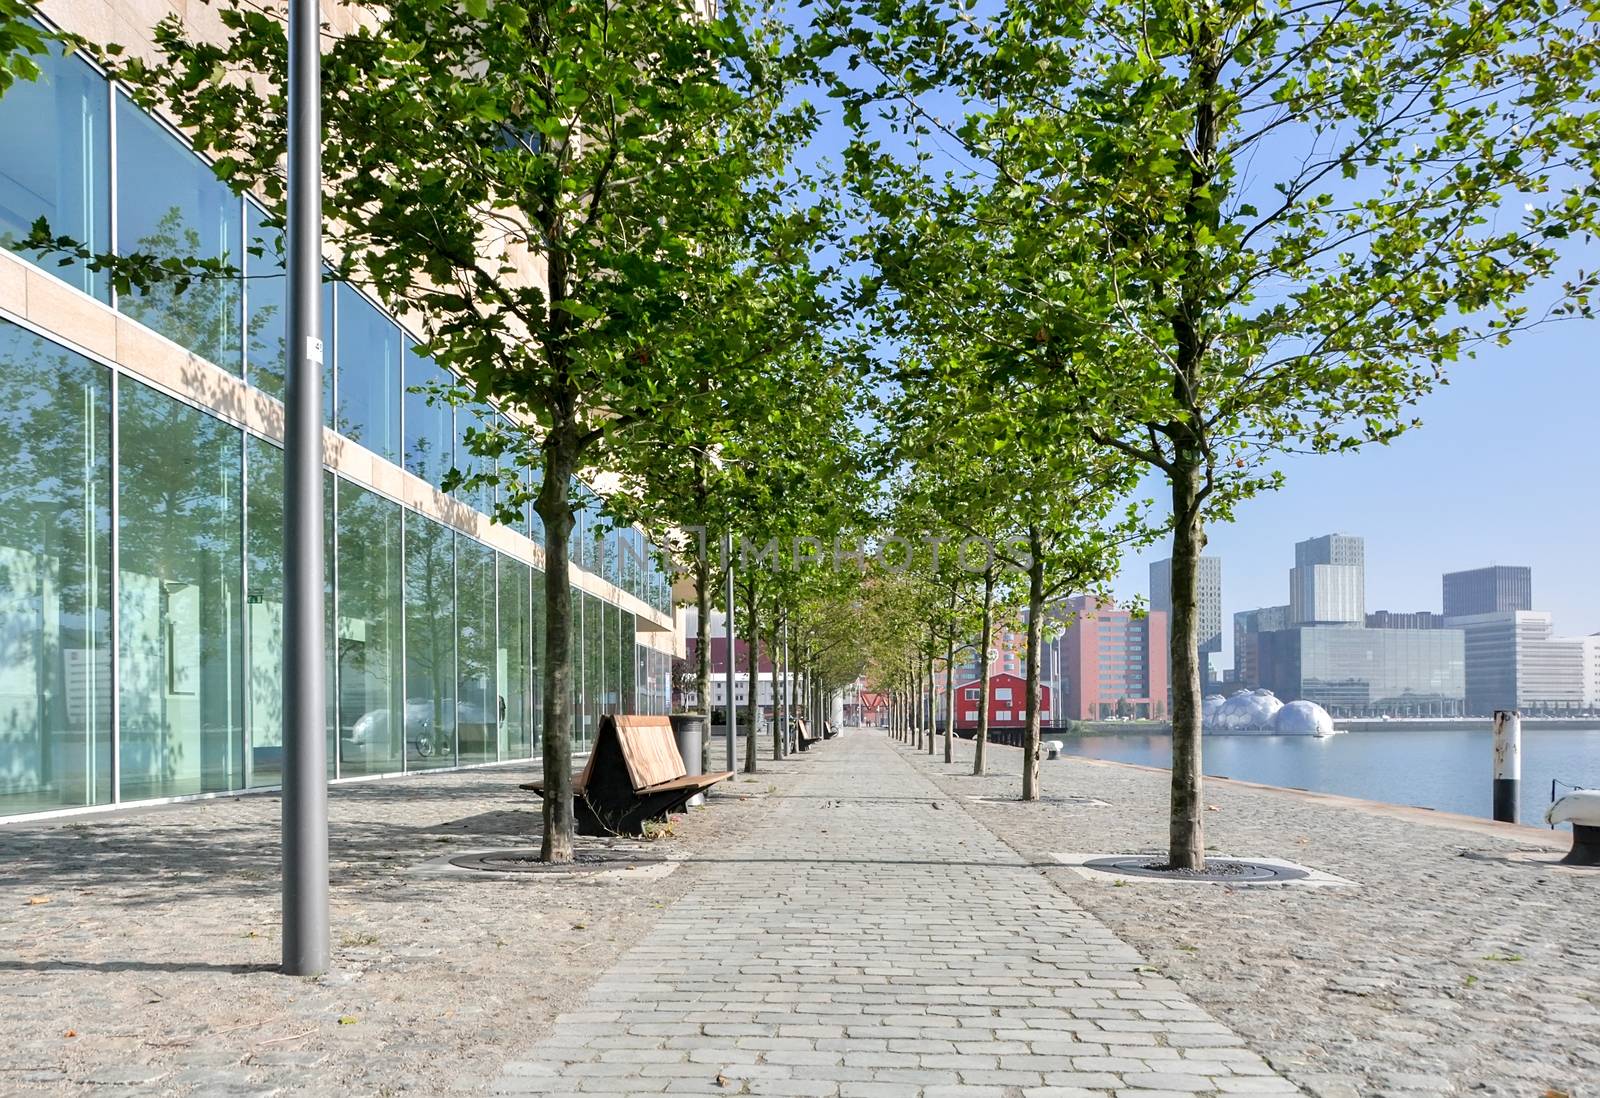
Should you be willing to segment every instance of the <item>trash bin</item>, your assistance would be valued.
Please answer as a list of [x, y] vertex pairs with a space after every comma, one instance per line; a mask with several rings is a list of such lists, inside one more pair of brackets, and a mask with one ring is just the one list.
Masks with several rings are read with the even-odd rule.
[[[702, 760], [702, 738], [704, 731], [704, 720], [701, 714], [671, 714], [670, 718], [677, 747], [685, 765], [685, 772], [689, 775], [699, 775], [703, 773]], [[698, 793], [687, 802], [687, 807], [697, 807], [705, 804], [705, 793]]]

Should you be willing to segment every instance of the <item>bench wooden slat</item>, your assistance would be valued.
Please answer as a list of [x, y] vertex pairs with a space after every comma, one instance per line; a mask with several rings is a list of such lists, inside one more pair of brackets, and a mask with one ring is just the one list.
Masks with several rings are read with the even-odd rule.
[[672, 791], [672, 790], [692, 788], [706, 788], [732, 777], [733, 771], [708, 773], [699, 775], [686, 775], [639, 789], [640, 794]]
[[684, 775], [687, 768], [677, 748], [669, 717], [653, 715], [619, 715], [612, 717], [627, 768], [635, 789], [643, 790]]

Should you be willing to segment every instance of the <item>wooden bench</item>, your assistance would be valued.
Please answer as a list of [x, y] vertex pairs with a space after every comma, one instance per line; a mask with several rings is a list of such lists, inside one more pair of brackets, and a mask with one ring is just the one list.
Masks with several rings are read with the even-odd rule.
[[830, 721], [824, 719], [822, 729], [822, 739], [829, 739], [835, 738], [839, 734], [838, 730], [833, 727]]
[[803, 718], [796, 718], [795, 722], [796, 728], [796, 737], [798, 748], [802, 752], [808, 750], [818, 739], [810, 733], [807, 721]]
[[[573, 783], [575, 815], [579, 833], [587, 835], [642, 834], [645, 822], [682, 809], [690, 798], [733, 776], [731, 771], [689, 776], [675, 740], [668, 716], [627, 715], [602, 716], [596, 740], [586, 764]], [[521, 785], [544, 797], [544, 783], [540, 781]]]

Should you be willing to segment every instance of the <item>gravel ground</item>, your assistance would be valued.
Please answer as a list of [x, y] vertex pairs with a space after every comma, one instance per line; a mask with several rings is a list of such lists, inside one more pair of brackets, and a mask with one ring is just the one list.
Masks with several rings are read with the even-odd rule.
[[[1506, 855], [1538, 849], [1540, 862], [1549, 860], [1550, 837], [1522, 829], [1501, 834], [1443, 814], [1398, 811], [1214, 779], [1206, 787], [1207, 848], [1223, 855], [1285, 858], [1357, 882], [1352, 888], [1253, 888], [1167, 883], [1129, 887], [1085, 880], [1068, 870], [1049, 871], [1056, 884], [1160, 968], [1203, 1008], [1246, 1038], [1276, 1068], [1318, 1098], [1468, 1094], [1592, 1098], [1600, 1088], [1600, 872], [1557, 868]], [[1078, 758], [1042, 763], [1044, 803], [967, 800], [969, 810], [1025, 858], [1048, 863], [1051, 852], [1106, 853], [1157, 851], [1166, 843], [1167, 772]], [[971, 777], [971, 745], [958, 740], [954, 764], [900, 747], [951, 796], [1014, 798], [1020, 793], [1020, 750], [990, 746], [990, 777]], [[1104, 799], [1106, 808], [1070, 803], [1071, 796]]]
[[[538, 801], [515, 787], [535, 775], [529, 767], [507, 767], [336, 787], [330, 795], [333, 972], [315, 980], [278, 975], [278, 797], [263, 794], [62, 822], [0, 828], [0, 1094], [77, 1094], [114, 1088], [117, 1094], [422, 1093], [483, 1089], [510, 1056], [545, 1033], [555, 1015], [643, 935], [667, 905], [693, 885], [704, 868], [691, 864], [560, 876], [478, 877], [419, 869], [455, 852], [537, 844]], [[788, 783], [800, 763], [766, 764], [755, 780], [740, 776], [651, 845], [650, 855], [689, 856], [727, 847], [769, 810], [768, 790]]]

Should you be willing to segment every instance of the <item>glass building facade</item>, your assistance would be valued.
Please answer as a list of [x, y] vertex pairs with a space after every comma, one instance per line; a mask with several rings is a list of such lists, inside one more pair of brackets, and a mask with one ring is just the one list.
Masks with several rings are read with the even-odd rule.
[[1310, 626], [1259, 633], [1257, 639], [1260, 681], [1281, 699], [1315, 701], [1337, 717], [1398, 716], [1460, 716], [1465, 713], [1466, 689], [1464, 633], [1458, 629], [1406, 630], [1332, 626]]
[[[0, 816], [269, 787], [281, 780], [283, 458], [279, 444], [230, 406], [202, 407], [54, 329], [0, 309], [0, 663]], [[475, 538], [484, 522], [460, 530], [333, 468], [326, 477], [329, 778], [342, 779], [537, 757], [541, 748], [544, 597], [538, 517], [526, 508], [512, 538]], [[122, 296], [78, 264], [45, 271], [274, 399], [283, 396], [284, 278], [278, 243], [256, 204], [235, 194], [168, 128], [146, 115], [84, 60], [55, 54], [43, 60], [39, 81], [19, 81], [0, 101], [0, 148], [30, 149], [30, 156], [0, 159], [0, 245], [12, 249], [37, 218], [97, 249], [217, 257], [246, 275]], [[324, 294], [328, 424], [384, 462], [439, 487], [449, 469], [471, 466], [467, 435], [495, 421], [493, 411], [431, 398], [454, 379], [357, 287], [329, 284]], [[668, 629], [671, 585], [640, 530], [607, 526], [591, 493], [574, 485], [586, 508], [574, 536], [574, 563], [623, 592], [614, 598], [575, 588], [575, 746], [582, 751], [605, 712], [666, 712], [671, 654], [637, 642], [640, 629]], [[493, 488], [456, 493], [483, 516], [494, 510]]]

